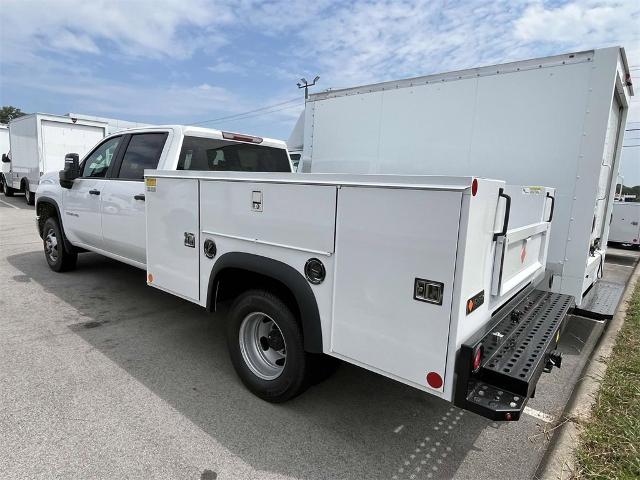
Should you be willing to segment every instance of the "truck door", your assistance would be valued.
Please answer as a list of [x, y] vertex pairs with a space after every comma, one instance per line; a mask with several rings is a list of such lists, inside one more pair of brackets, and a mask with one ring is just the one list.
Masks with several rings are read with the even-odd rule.
[[603, 237], [606, 225], [605, 217], [610, 196], [613, 170], [616, 159], [615, 157], [618, 145], [618, 141], [621, 125], [622, 110], [616, 95], [614, 95], [611, 107], [605, 141], [599, 179], [598, 192], [594, 213], [593, 229], [591, 235], [591, 243], [595, 240]]
[[104, 244], [104, 249], [109, 252], [141, 264], [146, 264], [145, 194], [144, 181], [144, 170], [157, 168], [168, 134], [167, 132], [149, 132], [126, 136], [123, 146], [124, 152], [112, 170], [111, 177], [105, 183], [105, 190], [102, 196], [102, 225]]
[[62, 220], [66, 234], [72, 243], [79, 243], [103, 250], [103, 244], [101, 218], [101, 198], [106, 182], [106, 175], [122, 141], [122, 135], [106, 140], [97, 146], [86, 158], [81, 166], [82, 170], [81, 177], [75, 180], [71, 189], [63, 189], [63, 206], [64, 212]]

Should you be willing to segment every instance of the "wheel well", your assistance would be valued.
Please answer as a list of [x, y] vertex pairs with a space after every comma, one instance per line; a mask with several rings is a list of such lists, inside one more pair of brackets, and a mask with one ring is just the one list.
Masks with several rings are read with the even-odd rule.
[[297, 301], [294, 295], [288, 287], [280, 281], [268, 276], [245, 269], [228, 267], [217, 273], [214, 284], [213, 301], [214, 310], [218, 302], [222, 302], [228, 300], [232, 300], [242, 293], [248, 290], [258, 288], [268, 290], [276, 295], [289, 307], [296, 318], [300, 321], [300, 309]]
[[41, 238], [42, 238], [44, 225], [48, 218], [55, 218], [60, 225], [60, 221], [56, 207], [50, 203], [45, 201], [46, 202], [39, 202], [36, 208], [36, 213], [38, 224], [38, 231]]
[[206, 307], [208, 311], [214, 310], [218, 301], [233, 298], [249, 288], [264, 288], [270, 290], [289, 306], [301, 325], [304, 338], [305, 350], [312, 353], [323, 353], [322, 328], [320, 314], [315, 294], [306, 278], [297, 270], [289, 264], [268, 257], [242, 252], [229, 252], [220, 256], [214, 264], [210, 274], [207, 292]]

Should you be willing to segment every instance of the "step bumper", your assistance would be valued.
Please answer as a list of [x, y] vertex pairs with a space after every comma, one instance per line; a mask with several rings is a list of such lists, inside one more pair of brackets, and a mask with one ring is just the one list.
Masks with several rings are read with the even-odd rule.
[[[456, 386], [453, 400], [457, 406], [496, 421], [513, 421], [518, 420], [527, 402], [534, 394], [538, 380], [543, 371], [550, 371], [553, 366], [560, 367], [561, 355], [555, 350], [574, 302], [571, 296], [535, 290], [519, 295], [503, 308], [490, 325], [463, 344], [460, 349], [456, 363]], [[478, 368], [474, 370], [474, 362], [480, 350], [482, 359]]]

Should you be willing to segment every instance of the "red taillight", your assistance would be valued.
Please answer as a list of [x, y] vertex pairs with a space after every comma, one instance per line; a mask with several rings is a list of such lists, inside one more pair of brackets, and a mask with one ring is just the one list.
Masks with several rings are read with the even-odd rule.
[[505, 412], [505, 419], [506, 421], [510, 421], [512, 420], [512, 416], [511, 413], [507, 412], [506, 414]]
[[254, 143], [258, 144], [262, 143], [263, 139], [259, 137], [245, 135], [228, 132], [221, 132], [224, 139]]
[[428, 385], [434, 389], [438, 389], [442, 387], [443, 383], [442, 377], [436, 372], [429, 372], [426, 377]]
[[471, 190], [472, 196], [476, 196], [478, 189], [478, 183], [477, 179], [474, 178], [472, 182]]
[[480, 367], [482, 362], [483, 354], [483, 346], [479, 345], [474, 352], [472, 368], [473, 372], [476, 372]]

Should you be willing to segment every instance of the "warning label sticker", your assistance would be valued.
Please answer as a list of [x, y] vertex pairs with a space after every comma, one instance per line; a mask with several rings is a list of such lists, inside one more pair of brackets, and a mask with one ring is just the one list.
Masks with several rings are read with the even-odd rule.
[[544, 194], [545, 190], [545, 188], [541, 186], [526, 186], [522, 188], [524, 194], [539, 195]]
[[145, 181], [146, 191], [149, 192], [154, 192], [156, 191], [157, 179], [155, 178], [146, 178]]

